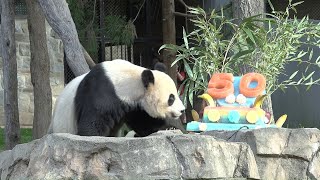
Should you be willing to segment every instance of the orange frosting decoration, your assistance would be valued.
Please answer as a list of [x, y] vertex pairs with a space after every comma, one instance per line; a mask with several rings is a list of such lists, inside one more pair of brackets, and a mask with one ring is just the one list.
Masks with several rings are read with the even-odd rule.
[[208, 84], [208, 94], [215, 99], [225, 98], [226, 97], [230, 94], [233, 94], [234, 90], [233, 82], [234, 78], [232, 74], [230, 73], [215, 73], [211, 78]]
[[[240, 93], [247, 97], [257, 97], [257, 96], [262, 94], [266, 87], [266, 80], [264, 76], [258, 73], [248, 73], [242, 76], [244, 77], [241, 78], [240, 85], [239, 90], [240, 88]], [[257, 86], [254, 88], [250, 88], [249, 86], [252, 81], [253, 83], [253, 81], [257, 82]]]

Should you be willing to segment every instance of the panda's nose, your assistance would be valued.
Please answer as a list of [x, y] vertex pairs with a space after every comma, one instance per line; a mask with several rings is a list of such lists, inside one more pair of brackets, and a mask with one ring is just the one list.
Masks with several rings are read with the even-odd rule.
[[179, 111], [183, 114], [185, 111], [186, 110], [183, 110]]

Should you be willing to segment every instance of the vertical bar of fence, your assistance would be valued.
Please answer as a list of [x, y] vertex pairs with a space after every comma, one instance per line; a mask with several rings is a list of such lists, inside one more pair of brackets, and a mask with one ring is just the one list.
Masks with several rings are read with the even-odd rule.
[[112, 44], [109, 44], [110, 48], [110, 60], [111, 60], [115, 59], [113, 57], [113, 48]]
[[105, 18], [105, 14], [104, 10], [105, 6], [104, 0], [100, 0], [99, 2], [100, 6], [100, 23], [99, 21], [100, 29], [100, 61], [102, 62], [106, 60], [105, 57], [105, 37], [104, 33], [105, 29], [105, 21], [104, 16]]
[[131, 47], [133, 46], [129, 45], [131, 46], [128, 46], [127, 50], [128, 60], [132, 62], [133, 64], [134, 62], [133, 57], [131, 60]]

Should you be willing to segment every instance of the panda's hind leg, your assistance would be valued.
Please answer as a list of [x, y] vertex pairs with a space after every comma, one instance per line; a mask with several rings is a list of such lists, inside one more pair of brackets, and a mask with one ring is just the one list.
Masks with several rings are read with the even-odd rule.
[[107, 123], [102, 120], [100, 115], [96, 113], [85, 113], [87, 114], [82, 113], [79, 118], [78, 121], [77, 126], [78, 131], [77, 134], [83, 136], [110, 136], [110, 126], [111, 126], [115, 123], [111, 120], [108, 120]]
[[82, 114], [78, 120], [78, 133], [76, 134], [83, 136], [101, 136], [116, 137], [119, 130], [122, 126], [124, 121], [119, 119], [121, 118], [117, 118], [112, 116], [108, 113], [104, 113], [100, 114], [99, 112], [89, 113], [88, 114], [88, 110], [86, 114], [82, 113]]

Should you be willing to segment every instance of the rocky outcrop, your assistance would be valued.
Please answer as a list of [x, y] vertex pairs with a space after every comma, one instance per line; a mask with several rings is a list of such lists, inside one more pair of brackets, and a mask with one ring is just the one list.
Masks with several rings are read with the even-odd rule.
[[216, 138], [225, 140], [229, 142], [245, 142], [250, 146], [255, 155], [261, 179], [279, 179], [283, 180], [300, 179], [320, 179], [320, 131], [317, 129], [310, 129], [306, 128], [300, 129], [273, 129], [268, 129], [247, 130], [235, 131], [216, 131], [206, 132], [202, 134], [210, 135]]
[[223, 141], [218, 141], [214, 138], [210, 136], [200, 135], [163, 135], [159, 134], [143, 138], [123, 138], [101, 137], [84, 137], [67, 134], [52, 134], [27, 144], [17, 145], [13, 150], [0, 153], [0, 175], [1, 179], [65, 179], [69, 178], [76, 179], [179, 179], [246, 178], [259, 179], [258, 171], [253, 153], [248, 145], [244, 143], [231, 143]]
[[206, 132], [199, 135], [183, 135], [174, 131], [167, 131], [156, 133], [148, 137], [139, 138], [84, 137], [67, 134], [52, 134], [26, 144], [17, 145], [13, 150], [0, 153], [0, 179], [231, 179], [272, 179], [276, 180], [307, 179], [320, 179], [320, 131], [316, 129], [270, 129], [231, 131], [216, 131]]

